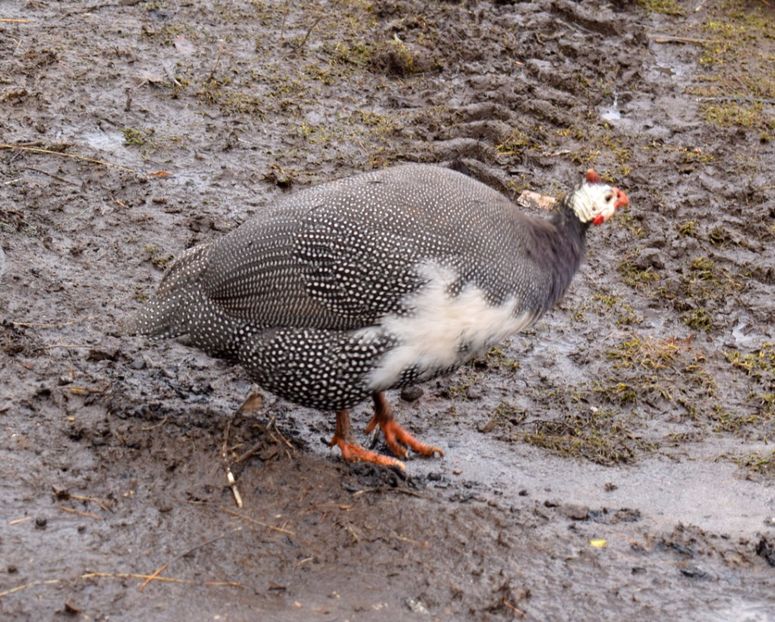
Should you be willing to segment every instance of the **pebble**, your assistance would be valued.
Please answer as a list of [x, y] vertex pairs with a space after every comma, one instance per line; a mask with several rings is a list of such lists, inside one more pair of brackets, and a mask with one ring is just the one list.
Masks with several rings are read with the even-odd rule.
[[35, 518], [35, 527], [39, 529], [43, 529], [46, 528], [47, 524], [47, 518], [40, 516]]
[[687, 577], [694, 579], [705, 579], [710, 578], [710, 574], [698, 566], [692, 565], [680, 569], [681, 574]]
[[561, 513], [572, 520], [587, 520], [589, 517], [589, 509], [587, 506], [576, 504], [563, 504], [560, 508]]
[[401, 399], [408, 402], [413, 402], [419, 399], [424, 394], [424, 390], [420, 387], [416, 385], [410, 385], [402, 389], [400, 395]]
[[647, 247], [640, 251], [633, 263], [636, 267], [643, 269], [651, 267], [658, 269], [664, 268], [665, 264], [661, 251], [657, 248], [653, 247]]
[[465, 394], [467, 399], [472, 400], [477, 400], [482, 398], [483, 392], [479, 386], [473, 385], [467, 388]]
[[429, 611], [422, 601], [413, 599], [408, 599], [406, 602], [407, 606], [413, 613], [420, 614], [428, 615]]

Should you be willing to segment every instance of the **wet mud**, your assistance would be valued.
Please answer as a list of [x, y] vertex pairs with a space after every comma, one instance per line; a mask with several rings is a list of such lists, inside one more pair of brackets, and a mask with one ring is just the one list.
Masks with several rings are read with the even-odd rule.
[[[18, 620], [622, 620], [775, 620], [775, 321], [774, 187], [775, 13], [764, 2], [418, 2], [130, 2], [4, 3], [0, 17], [0, 510], [0, 618]], [[391, 397], [401, 421], [422, 439], [445, 448], [444, 459], [409, 461], [408, 477], [342, 461], [324, 442], [333, 432], [333, 415], [302, 409], [263, 393], [239, 410], [256, 389], [241, 371], [180, 345], [123, 336], [120, 326], [145, 301], [173, 257], [191, 245], [222, 235], [285, 193], [330, 179], [407, 160], [454, 165], [516, 199], [525, 189], [556, 197], [591, 166], [629, 192], [631, 208], [589, 234], [589, 255], [565, 300], [533, 329], [499, 346], [452, 376]], [[365, 426], [370, 414], [366, 403], [354, 412], [354, 425]], [[226, 469], [231, 469], [244, 506], [237, 508]]]

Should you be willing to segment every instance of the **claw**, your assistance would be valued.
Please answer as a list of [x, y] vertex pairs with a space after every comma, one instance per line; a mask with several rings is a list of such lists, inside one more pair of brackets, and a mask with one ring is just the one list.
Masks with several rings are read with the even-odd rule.
[[347, 462], [366, 462], [395, 470], [401, 474], [405, 474], [405, 467], [404, 463], [394, 458], [387, 456], [365, 449], [350, 439], [350, 426], [349, 415], [347, 411], [337, 411], [336, 428], [336, 432], [332, 438], [328, 443], [329, 447], [336, 445], [339, 447], [342, 457]]
[[444, 452], [441, 448], [424, 443], [416, 439], [395, 420], [388, 405], [383, 393], [377, 393], [373, 395], [375, 406], [375, 413], [365, 429], [367, 434], [373, 431], [379, 425], [388, 447], [394, 455], [403, 458], [408, 458], [408, 449], [421, 456], [426, 457], [443, 456]]

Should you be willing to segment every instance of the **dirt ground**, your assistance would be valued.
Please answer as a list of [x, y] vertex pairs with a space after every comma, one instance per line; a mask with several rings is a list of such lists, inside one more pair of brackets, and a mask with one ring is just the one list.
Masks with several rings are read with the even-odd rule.
[[[0, 248], [0, 506], [0, 617], [9, 620], [623, 620], [775, 620], [775, 166], [775, 11], [771, 2], [686, 1], [599, 2], [239, 1], [126, 0], [56, 3], [30, 0], [0, 4]], [[266, 394], [261, 404], [236, 412], [254, 388], [242, 372], [181, 345], [122, 336], [119, 327], [149, 296], [171, 258], [193, 244], [222, 235], [287, 191], [401, 161], [452, 163], [515, 198], [526, 188], [554, 196], [573, 185], [590, 165], [628, 191], [632, 208], [590, 233], [588, 258], [564, 302], [537, 325], [448, 378], [391, 398], [407, 428], [447, 451], [443, 459], [410, 461], [406, 480], [365, 465], [348, 465], [322, 442], [333, 432], [333, 415], [295, 407]], [[225, 475], [230, 465], [245, 506], [237, 508]], [[363, 427], [370, 413], [363, 404], [353, 421]]]

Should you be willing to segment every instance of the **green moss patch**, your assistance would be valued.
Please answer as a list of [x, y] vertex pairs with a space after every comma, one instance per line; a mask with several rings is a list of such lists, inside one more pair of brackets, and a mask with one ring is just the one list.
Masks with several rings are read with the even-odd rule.
[[634, 430], [629, 427], [624, 419], [607, 410], [598, 410], [584, 413], [570, 414], [554, 420], [533, 423], [533, 431], [525, 434], [522, 439], [528, 443], [567, 457], [583, 458], [599, 464], [610, 465], [635, 462], [637, 454], [654, 450], [654, 445], [635, 434]]

